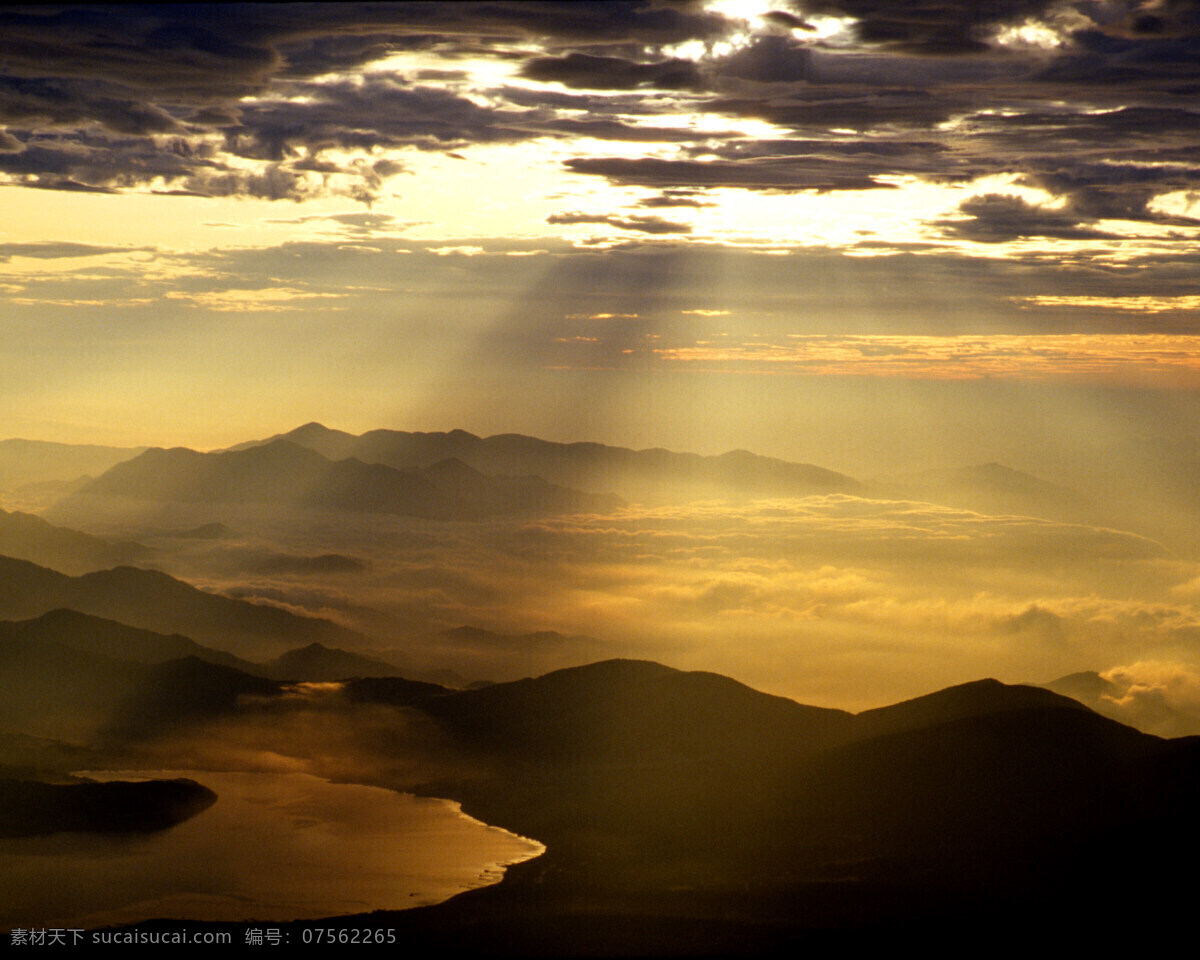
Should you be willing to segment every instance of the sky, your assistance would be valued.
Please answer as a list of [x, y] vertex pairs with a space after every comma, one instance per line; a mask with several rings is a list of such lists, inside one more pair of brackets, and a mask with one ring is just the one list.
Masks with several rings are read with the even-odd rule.
[[[1017, 682], [1092, 668], [1200, 711], [1200, 573], [1194, 478], [1200, 449], [1200, 4], [1191, 0], [738, 0], [1, 7], [0, 21], [0, 438], [215, 449], [319, 421], [339, 430], [473, 431], [717, 454], [736, 449], [820, 465], [864, 480], [997, 462], [1085, 492], [1056, 520], [897, 500], [894, 493], [724, 507], [632, 504], [625, 514], [481, 531], [465, 546], [449, 528], [374, 567], [381, 600], [401, 619], [591, 636], [619, 651], [729, 674], [813, 702], [862, 707], [988, 674]], [[243, 589], [315, 612], [338, 608], [334, 586], [267, 582]]]
[[0, 9], [0, 436], [62, 441], [219, 447], [318, 420], [338, 429], [472, 430], [718, 453], [739, 447], [857, 473], [998, 459], [1020, 466], [1043, 465], [1067, 444], [1104, 444], [1150, 435], [1191, 435], [1200, 375], [1197, 239], [1200, 235], [1200, 7], [1190, 2], [976, 2], [852, 0], [649, 2], [58, 6]]

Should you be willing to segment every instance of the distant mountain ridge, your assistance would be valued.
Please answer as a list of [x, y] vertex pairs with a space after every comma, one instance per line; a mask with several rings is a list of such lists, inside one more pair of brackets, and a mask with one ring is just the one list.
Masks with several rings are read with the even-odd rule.
[[281, 439], [236, 450], [203, 453], [185, 448], [155, 448], [117, 465], [67, 499], [83, 504], [92, 496], [114, 496], [152, 501], [264, 503], [386, 513], [440, 520], [479, 520], [495, 516], [610, 510], [621, 504], [613, 495], [589, 494], [565, 488], [535, 476], [488, 476], [450, 456], [416, 469], [399, 469], [380, 463], [367, 463], [353, 457], [331, 460], [321, 453], [291, 441]]
[[875, 480], [868, 486], [874, 495], [890, 498], [926, 501], [983, 513], [1029, 515], [1069, 522], [1094, 522], [1100, 512], [1090, 499], [1077, 491], [995, 462], [968, 466], [930, 470]]
[[800, 496], [820, 493], [857, 491], [859, 483], [851, 477], [813, 465], [796, 463], [737, 450], [717, 456], [671, 452], [661, 448], [636, 450], [590, 442], [558, 443], [518, 434], [502, 434], [484, 438], [459, 429], [437, 434], [379, 429], [358, 436], [311, 422], [292, 431], [229, 449], [236, 450], [286, 440], [336, 460], [350, 457], [407, 471], [422, 470], [447, 459], [456, 459], [483, 473], [502, 475], [535, 475], [553, 483], [584, 490], [614, 492], [624, 498], [669, 497], [680, 490], [690, 495]]

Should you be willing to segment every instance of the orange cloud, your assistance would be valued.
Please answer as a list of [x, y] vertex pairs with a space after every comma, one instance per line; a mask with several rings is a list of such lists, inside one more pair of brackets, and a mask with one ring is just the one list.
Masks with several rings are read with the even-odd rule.
[[790, 335], [780, 342], [724, 343], [698, 342], [692, 345], [652, 348], [650, 352], [661, 362], [735, 372], [777, 372], [810, 375], [864, 376], [951, 380], [977, 379], [1115, 381], [1154, 387], [1156, 378], [1165, 386], [1200, 385], [1200, 337], [1163, 334], [1075, 334], [1071, 335], [864, 336]]

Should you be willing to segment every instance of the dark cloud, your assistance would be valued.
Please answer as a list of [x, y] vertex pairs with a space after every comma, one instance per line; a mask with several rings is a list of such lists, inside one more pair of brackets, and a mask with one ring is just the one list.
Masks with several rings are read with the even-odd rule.
[[716, 70], [720, 75], [767, 83], [790, 82], [811, 79], [815, 77], [812, 65], [813, 56], [811, 48], [788, 37], [770, 35], [759, 38], [744, 48], [726, 57], [718, 63]]
[[14, 257], [23, 257], [39, 259], [52, 259], [97, 256], [117, 252], [129, 252], [136, 249], [143, 251], [151, 249], [143, 247], [137, 248], [117, 247], [65, 242], [39, 243], [12, 243], [0, 244], [0, 262], [8, 262]]
[[605, 224], [625, 230], [654, 234], [669, 234], [690, 233], [692, 229], [691, 225], [666, 220], [660, 217], [636, 215], [624, 217], [609, 215], [592, 215], [580, 213], [550, 215], [546, 222], [553, 224]]
[[444, 149], [449, 145], [526, 139], [529, 135], [512, 126], [527, 115], [525, 111], [490, 109], [442, 88], [409, 85], [392, 77], [382, 76], [351, 82], [296, 86], [286, 91], [292, 95], [244, 108], [241, 125], [226, 132], [226, 146], [232, 153], [246, 158], [279, 161], [302, 150], [319, 151], [331, 148], [372, 150], [376, 148], [411, 146], [428, 149]]
[[415, 36], [366, 34], [362, 35], [320, 35], [304, 37], [298, 41], [286, 43], [279, 49], [285, 64], [278, 75], [289, 78], [308, 79], [316, 76], [352, 71], [400, 51], [429, 48], [440, 40], [436, 35], [421, 35]]
[[118, 134], [147, 135], [181, 130], [180, 124], [164, 110], [152, 104], [137, 101], [112, 84], [94, 81], [8, 77], [0, 77], [0, 123], [41, 126], [66, 126], [84, 123], [101, 125]]
[[686, 129], [644, 125], [637, 126], [616, 120], [604, 119], [589, 119], [558, 118], [548, 121], [538, 120], [520, 123], [520, 127], [532, 134], [539, 132], [577, 137], [630, 142], [667, 143], [673, 142], [686, 143], [695, 142], [696, 136], [693, 131]]
[[912, 175], [935, 181], [965, 180], [971, 178], [971, 165], [945, 144], [933, 139], [913, 139], [897, 136], [892, 138], [857, 139], [851, 137], [816, 139], [735, 140], [715, 146], [696, 147], [692, 152], [697, 158], [708, 155], [747, 166], [767, 165], [779, 170], [808, 171], [812, 176], [833, 175], [845, 181], [864, 180], [881, 176]]
[[740, 162], [722, 161], [677, 161], [648, 158], [579, 158], [566, 161], [568, 168], [575, 172], [603, 176], [619, 184], [655, 187], [695, 186], [700, 187], [738, 187], [746, 189], [791, 191], [804, 190], [857, 190], [890, 186], [864, 177], [845, 176], [842, 170], [834, 164], [804, 164], [787, 161]]
[[1181, 168], [1174, 171], [1165, 171], [1161, 168], [1128, 164], [1112, 164], [1098, 170], [1084, 166], [1043, 170], [1025, 177], [1024, 181], [1064, 198], [1066, 210], [1082, 219], [1115, 219], [1137, 221], [1150, 221], [1181, 226], [1196, 226], [1200, 221], [1190, 217], [1166, 215], [1150, 210], [1149, 204], [1157, 194], [1169, 189], [1190, 189], [1200, 184], [1200, 167]]
[[793, 131], [824, 132], [832, 129], [862, 132], [881, 128], [884, 133], [903, 128], [927, 130], [949, 121], [957, 114], [970, 112], [972, 105], [962, 94], [934, 95], [932, 91], [919, 88], [884, 88], [871, 90], [849, 89], [822, 86], [806, 92], [794, 92], [786, 98], [741, 97], [716, 100], [708, 106], [709, 110], [721, 114], [762, 120]]
[[270, 40], [281, 31], [280, 13], [271, 13], [269, 7], [250, 4], [241, 6], [236, 17], [216, 7], [155, 5], [26, 7], [0, 10], [0, 50], [7, 76], [35, 78], [66, 78], [122, 85], [130, 89], [166, 92], [189, 99], [202, 99], [219, 95], [238, 96], [261, 87], [267, 76], [282, 63]]
[[[396, 79], [365, 85], [302, 85], [308, 77], [350, 72], [398, 50], [425, 49], [447, 56], [473, 49], [476, 55], [508, 56], [496, 44], [536, 40], [585, 44], [659, 44], [716, 37], [728, 24], [695, 4], [636, 3], [415, 3], [66, 6], [0, 9], [0, 122], [12, 128], [0, 135], [0, 154], [20, 153], [31, 137], [41, 138], [40, 152], [0, 168], [31, 186], [65, 189], [126, 189], [162, 180], [168, 193], [299, 198], [323, 187], [303, 174], [343, 174], [352, 182], [340, 191], [369, 202], [397, 168], [377, 163], [341, 170], [316, 154], [333, 147], [365, 150], [410, 145], [427, 148], [541, 135], [505, 126], [512, 111], [489, 110], [444, 89], [407, 85]], [[206, 144], [197, 136], [222, 131], [230, 153], [264, 164], [257, 172], [221, 164], [199, 154]], [[685, 61], [648, 68], [656, 83], [668, 83], [693, 67]], [[184, 159], [158, 142], [163, 133], [189, 137], [194, 154]], [[112, 136], [142, 138], [137, 147]], [[243, 98], [265, 94], [249, 105]]]
[[184, 139], [165, 146], [141, 139], [77, 135], [42, 137], [27, 142], [20, 152], [0, 153], [0, 170], [26, 186], [70, 190], [77, 189], [111, 191], [148, 184], [161, 179], [172, 191], [201, 196], [252, 196], [270, 199], [300, 199], [309, 192], [300, 175], [271, 162], [253, 170], [237, 169], [216, 158], [210, 148], [196, 147]]
[[724, 19], [693, 4], [662, 5], [642, 0], [627, 2], [528, 2], [400, 3], [184, 5], [88, 5], [0, 10], [0, 50], [7, 76], [100, 79], [193, 101], [237, 97], [263, 88], [271, 76], [286, 72], [301, 76], [352, 69], [393, 50], [463, 39], [522, 40], [531, 38], [609, 44], [614, 43], [661, 44], [716, 37], [728, 26]]
[[1068, 210], [1049, 209], [1033, 205], [1021, 198], [1013, 195], [987, 194], [966, 200], [959, 206], [960, 212], [971, 218], [964, 221], [940, 221], [946, 235], [980, 242], [997, 243], [1033, 237], [1086, 240], [1119, 239], [1116, 235], [1089, 226], [1077, 215]]
[[1158, 89], [1184, 94], [1194, 94], [1200, 77], [1200, 63], [1196, 60], [1200, 47], [1200, 34], [1162, 39], [1154, 36], [1119, 37], [1111, 31], [1092, 29], [1075, 32], [1072, 49], [1049, 65], [1037, 76], [1040, 81], [1087, 87], [1091, 90], [1107, 89], [1109, 93], [1119, 95], [1111, 86], [1117, 83], [1127, 84], [1135, 91]]
[[814, 25], [784, 10], [772, 10], [763, 15], [763, 19], [772, 24], [790, 29], [797, 29], [811, 31], [816, 29]]
[[535, 134], [505, 124], [522, 116], [522, 112], [486, 109], [441, 88], [407, 86], [389, 77], [359, 84], [343, 83], [289, 87], [286, 92], [293, 97], [307, 96], [304, 102], [282, 97], [242, 107], [239, 123], [224, 127], [224, 149], [235, 156], [264, 162], [256, 171], [223, 162], [214, 143], [180, 136], [169, 140], [113, 136], [99, 131], [26, 135], [25, 150], [0, 155], [0, 171], [33, 179], [37, 185], [54, 186], [70, 181], [107, 188], [134, 187], [160, 178], [173, 189], [209, 196], [243, 195], [298, 199], [319, 188], [304, 182], [303, 173], [342, 174], [351, 179], [360, 199], [373, 200], [385, 179], [404, 171], [403, 164], [387, 159], [339, 165], [319, 158], [321, 152], [331, 148], [371, 150], [383, 147], [415, 146], [426, 150], [473, 142], [525, 139]]
[[654, 197], [650, 197], [639, 201], [638, 205], [647, 208], [699, 208], [714, 207], [715, 203], [697, 199], [693, 191], [667, 190]]
[[796, 0], [796, 6], [807, 15], [822, 14], [853, 17], [855, 36], [864, 43], [886, 46], [894, 50], [922, 55], [950, 55], [979, 53], [988, 50], [990, 39], [998, 26], [1041, 16], [1060, 4], [1055, 0], [909, 0], [900, 4], [887, 0]]
[[[1193, 3], [1060, 0], [799, 0], [759, 21], [749, 42], [722, 57], [710, 53], [737, 23], [699, 4], [633, 0], [602, 3], [526, 2], [65, 6], [0, 8], [0, 173], [23, 185], [56, 189], [116, 191], [137, 189], [208, 196], [244, 195], [289, 200], [330, 193], [371, 203], [404, 168], [380, 152], [408, 149], [456, 151], [478, 143], [512, 143], [545, 136], [680, 145], [675, 158], [581, 157], [569, 162], [575, 171], [658, 189], [844, 190], [877, 187], [904, 175], [940, 182], [1011, 173], [1059, 198], [1063, 223], [993, 206], [954, 231], [999, 237], [1020, 221], [1037, 236], [1083, 238], [1096, 220], [1121, 219], [1187, 227], [1193, 221], [1157, 210], [1156, 197], [1200, 186], [1200, 114], [1192, 108], [1200, 91], [1200, 18]], [[489, 88], [470, 65], [480, 58], [507, 63], [526, 79], [558, 84], [567, 90], [501, 82]], [[364, 66], [402, 52], [421, 52], [423, 65], [407, 73], [363, 73]], [[848, 17], [850, 33], [822, 42], [805, 17]], [[728, 118], [727, 129], [655, 120], [682, 111]], [[772, 124], [779, 133], [762, 137], [737, 131], [745, 119]], [[669, 44], [708, 43], [710, 54], [693, 62]], [[1043, 30], [1027, 42], [1001, 33], [1024, 24]], [[686, 206], [658, 198], [644, 206]], [[1035, 45], [1053, 33], [1056, 45]]]
[[521, 73], [527, 78], [545, 82], [558, 82], [571, 88], [629, 90], [646, 87], [671, 90], [698, 89], [703, 86], [699, 69], [693, 61], [675, 59], [654, 63], [644, 64], [617, 57], [604, 57], [574, 52], [562, 57], [535, 58], [526, 63]]

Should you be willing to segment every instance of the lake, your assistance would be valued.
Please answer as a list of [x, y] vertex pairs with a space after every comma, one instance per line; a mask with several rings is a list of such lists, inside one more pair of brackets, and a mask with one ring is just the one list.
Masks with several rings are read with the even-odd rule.
[[217, 792], [218, 802], [190, 820], [159, 833], [130, 835], [68, 833], [0, 841], [0, 929], [42, 927], [89, 928], [161, 918], [222, 921], [280, 921], [326, 917], [382, 909], [401, 909], [439, 902], [462, 891], [500, 881], [505, 866], [538, 856], [545, 848], [539, 843], [469, 818], [454, 801], [418, 797], [364, 785], [332, 783], [304, 773], [169, 771], [86, 771], [81, 774], [100, 781], [188, 777]]

